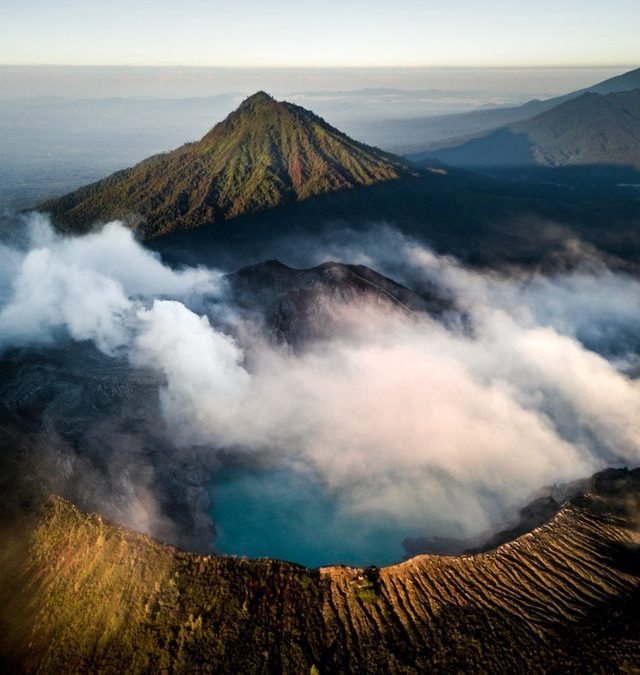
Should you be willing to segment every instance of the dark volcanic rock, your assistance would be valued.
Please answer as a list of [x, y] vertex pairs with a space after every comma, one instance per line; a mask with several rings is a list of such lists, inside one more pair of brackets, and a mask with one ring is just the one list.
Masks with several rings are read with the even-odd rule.
[[277, 261], [268, 261], [242, 269], [228, 277], [232, 300], [238, 307], [259, 317], [267, 331], [277, 340], [296, 345], [310, 339], [328, 337], [335, 328], [333, 312], [337, 307], [358, 306], [368, 303], [383, 309], [400, 311], [409, 315], [416, 312], [426, 312], [435, 317], [446, 318], [454, 309], [453, 301], [443, 292], [434, 287], [422, 292], [413, 291], [363, 265], [351, 265], [333, 262], [327, 262], [310, 269], [293, 269]]

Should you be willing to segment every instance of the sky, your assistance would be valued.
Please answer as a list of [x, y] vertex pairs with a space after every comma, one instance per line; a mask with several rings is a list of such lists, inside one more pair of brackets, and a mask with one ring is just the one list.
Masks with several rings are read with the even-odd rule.
[[541, 0], [525, 3], [515, 0], [459, 0], [452, 2], [424, 0], [326, 0], [310, 3], [299, 0], [130, 0], [0, 0], [0, 64], [139, 65], [181, 65], [242, 67], [503, 66], [552, 66], [637, 65], [640, 60], [640, 2], [636, 0]]

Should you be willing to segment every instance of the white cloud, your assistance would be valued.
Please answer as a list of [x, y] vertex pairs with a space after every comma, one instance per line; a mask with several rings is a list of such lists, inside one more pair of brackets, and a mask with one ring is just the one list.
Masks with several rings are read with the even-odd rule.
[[125, 229], [113, 223], [99, 232], [80, 239], [61, 238], [44, 229], [32, 235], [32, 246], [16, 260], [15, 251], [6, 249], [13, 269], [12, 290], [0, 311], [0, 345], [54, 339], [55, 330], [65, 330], [75, 340], [93, 339], [102, 350], [125, 349], [133, 366], [153, 369], [164, 378], [159, 401], [177, 446], [196, 445], [204, 452], [223, 447], [236, 452], [265, 453], [318, 475], [346, 509], [421, 524], [435, 534], [447, 534], [451, 526], [472, 535], [544, 484], [578, 478], [612, 462], [640, 464], [640, 391], [638, 383], [619, 369], [619, 356], [637, 357], [638, 281], [599, 267], [553, 276], [503, 276], [473, 271], [400, 238], [378, 258], [374, 249], [359, 255], [375, 266], [402, 268], [408, 278], [444, 287], [471, 319], [472, 331], [454, 331], [427, 317], [409, 317], [376, 304], [333, 307], [335, 335], [296, 353], [254, 338], [255, 330], [239, 331], [243, 344], [219, 331], [210, 318], [191, 311], [202, 296], [220, 290], [219, 274], [206, 270], [172, 271], [138, 245]]
[[31, 214], [27, 221], [29, 245], [25, 250], [5, 245], [0, 248], [0, 266], [3, 270], [2, 289], [0, 296], [0, 346], [50, 341], [61, 331], [67, 331], [74, 340], [94, 340], [101, 350], [110, 352], [128, 342], [129, 317], [143, 299], [158, 296], [187, 298], [220, 291], [220, 273], [204, 269], [172, 270], [161, 263], [159, 259], [135, 241], [131, 232], [116, 222], [107, 224], [101, 231], [82, 237], [67, 237], [54, 233], [45, 217], [38, 214]]

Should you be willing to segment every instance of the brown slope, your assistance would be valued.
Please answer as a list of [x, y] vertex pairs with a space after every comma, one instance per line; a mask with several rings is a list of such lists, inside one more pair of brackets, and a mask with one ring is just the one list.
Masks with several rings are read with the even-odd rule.
[[353, 140], [308, 110], [286, 102], [278, 102], [262, 91], [246, 100], [231, 114], [197, 142], [187, 144], [171, 152], [154, 156], [129, 169], [124, 170], [63, 197], [41, 204], [38, 209], [50, 212], [58, 224], [76, 230], [87, 229], [93, 222], [125, 217], [132, 225], [140, 225], [143, 236], [151, 237], [182, 229], [188, 229], [318, 195], [399, 178], [410, 173], [406, 164], [398, 158]]
[[640, 571], [638, 513], [640, 502], [640, 471], [611, 470], [595, 475], [589, 492], [566, 503], [549, 523], [488, 553], [456, 557], [421, 556], [381, 570], [334, 567], [311, 570], [284, 562], [193, 556], [107, 523], [97, 515], [85, 515], [68, 503], [54, 498], [35, 532], [25, 567], [22, 609], [12, 619], [23, 628], [13, 662], [27, 672], [348, 672], [614, 672], [639, 664], [640, 654]]

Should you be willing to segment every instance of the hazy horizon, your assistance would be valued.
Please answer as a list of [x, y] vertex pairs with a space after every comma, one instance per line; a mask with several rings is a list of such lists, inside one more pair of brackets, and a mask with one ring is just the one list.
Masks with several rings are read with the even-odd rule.
[[632, 69], [638, 65], [600, 66], [508, 67], [391, 67], [243, 68], [175, 66], [12, 65], [0, 64], [0, 101], [34, 97], [89, 98], [131, 97], [140, 98], [169, 98], [204, 97], [222, 94], [247, 94], [263, 89], [277, 96], [299, 93], [326, 91], [339, 92], [364, 89], [428, 90], [482, 92], [507, 99], [495, 103], [518, 103], [533, 97], [540, 98], [551, 97], [588, 86]]

